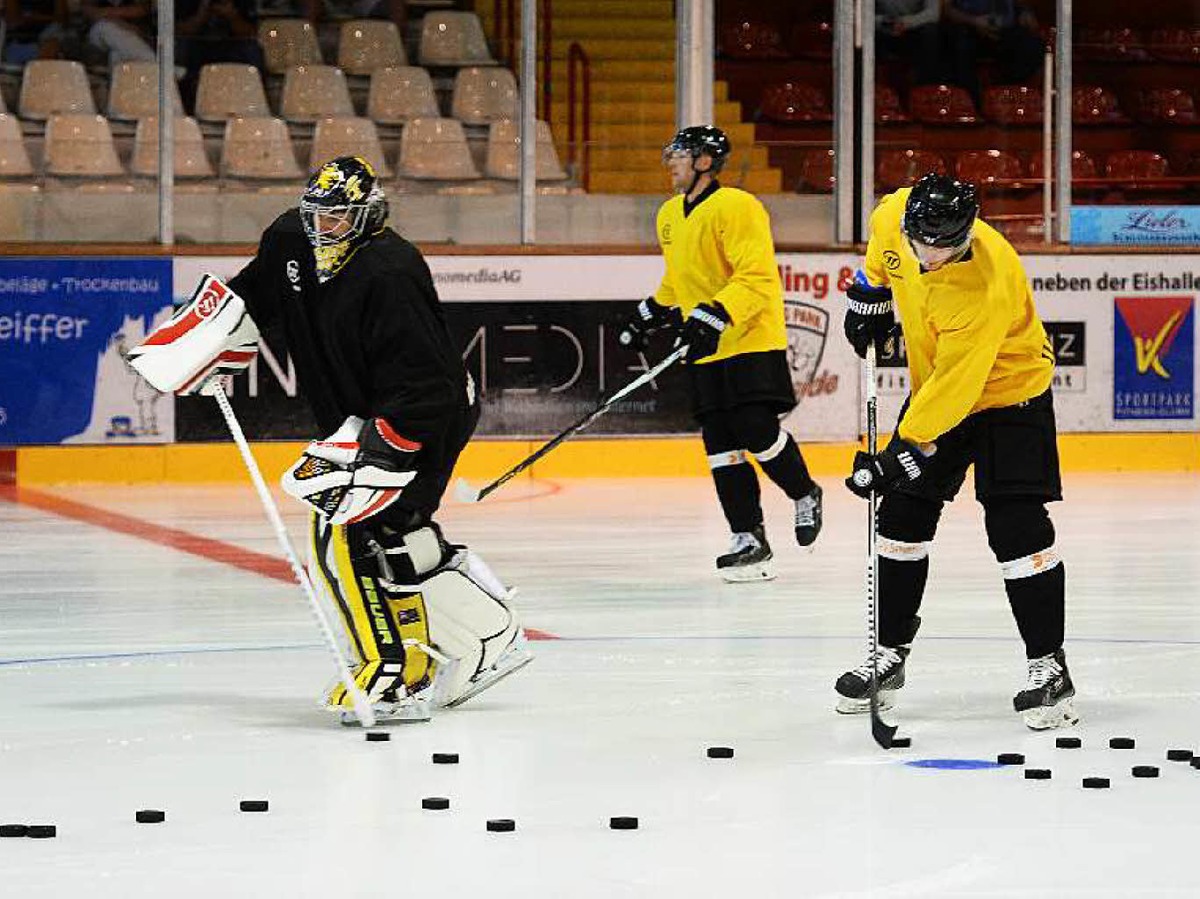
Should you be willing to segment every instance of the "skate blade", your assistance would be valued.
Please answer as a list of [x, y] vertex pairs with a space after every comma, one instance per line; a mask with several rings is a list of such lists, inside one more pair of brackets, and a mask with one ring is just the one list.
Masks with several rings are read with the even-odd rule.
[[1070, 700], [1063, 700], [1054, 706], [1048, 707], [1038, 707], [1023, 711], [1021, 715], [1027, 727], [1033, 730], [1045, 730], [1076, 725], [1080, 720]]
[[[372, 707], [375, 718], [376, 724], [416, 724], [429, 722], [431, 718], [431, 710], [426, 702], [418, 706], [407, 704], [392, 708], [376, 705]], [[339, 707], [327, 707], [330, 711], [339, 712], [341, 726], [350, 727], [360, 726], [360, 722], [355, 712]]]
[[718, 572], [724, 581], [731, 583], [741, 583], [765, 581], [773, 580], [776, 576], [775, 572], [771, 563], [767, 561], [750, 565], [719, 569]]
[[[864, 714], [870, 712], [870, 699], [856, 699], [840, 696], [834, 710], [838, 713], [846, 715]], [[895, 706], [895, 691], [887, 690], [881, 690], [878, 695], [878, 707], [880, 711], [887, 711]]]
[[523, 655], [518, 656], [514, 662], [503, 669], [494, 669], [490, 672], [482, 675], [474, 682], [468, 690], [441, 706], [443, 708], [455, 708], [529, 664], [534, 658], [532, 652], [525, 650]]

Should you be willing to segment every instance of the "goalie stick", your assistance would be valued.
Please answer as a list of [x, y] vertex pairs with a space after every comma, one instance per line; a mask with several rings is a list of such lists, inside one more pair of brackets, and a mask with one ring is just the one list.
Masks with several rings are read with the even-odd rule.
[[477, 490], [464, 479], [457, 479], [455, 490], [456, 498], [463, 502], [471, 503], [480, 501], [539, 460], [568, 439], [586, 428], [616, 403], [653, 379], [686, 355], [688, 348], [687, 344], [676, 347], [666, 358], [603, 401], [598, 406], [491, 483]]

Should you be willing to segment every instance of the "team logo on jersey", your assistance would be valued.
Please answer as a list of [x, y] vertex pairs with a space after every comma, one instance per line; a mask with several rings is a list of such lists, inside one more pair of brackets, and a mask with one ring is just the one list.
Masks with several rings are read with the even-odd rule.
[[665, 246], [670, 245], [672, 241], [672, 230], [669, 222], [663, 225], [660, 234], [661, 243]]
[[901, 258], [899, 254], [892, 250], [886, 250], [883, 254], [884, 266], [890, 271], [895, 271], [899, 269], [901, 264]]
[[1193, 296], [1126, 296], [1114, 298], [1114, 419], [1185, 419], [1193, 417], [1194, 361]]
[[291, 285], [293, 290], [299, 292], [301, 288], [299, 284], [300, 276], [299, 264], [297, 260], [290, 259], [286, 261], [285, 269], [286, 275]]

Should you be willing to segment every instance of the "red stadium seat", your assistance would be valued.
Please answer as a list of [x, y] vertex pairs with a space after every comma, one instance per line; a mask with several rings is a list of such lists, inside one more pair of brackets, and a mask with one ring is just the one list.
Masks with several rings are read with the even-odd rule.
[[959, 87], [944, 85], [927, 85], [913, 88], [910, 97], [910, 107], [914, 118], [920, 122], [930, 124], [974, 124], [979, 120], [971, 97], [965, 90]]
[[904, 111], [901, 105], [899, 96], [896, 90], [888, 85], [877, 85], [875, 97], [875, 107], [876, 121], [882, 123], [904, 123], [910, 121], [909, 117]]
[[808, 18], [794, 26], [790, 34], [792, 51], [797, 57], [819, 59], [828, 59], [832, 57], [833, 49], [833, 26], [830, 20]]
[[996, 149], [965, 151], [959, 154], [955, 164], [955, 177], [982, 186], [1020, 188], [1024, 186], [1021, 181], [1024, 176], [1024, 167], [1019, 157], [1009, 151]]
[[767, 22], [745, 19], [722, 26], [719, 45], [721, 55], [731, 59], [759, 60], [788, 58], [789, 54], [785, 48], [782, 35], [776, 26]]
[[891, 191], [901, 187], [910, 186], [917, 180], [929, 172], [934, 171], [945, 174], [946, 170], [945, 162], [937, 153], [921, 150], [893, 150], [879, 152], [876, 167], [876, 184], [879, 189]]
[[803, 192], [828, 193], [832, 192], [836, 179], [834, 171], [834, 152], [831, 148], [827, 150], [809, 150], [804, 153], [801, 164], [799, 189]]
[[1170, 174], [1170, 168], [1167, 159], [1157, 152], [1142, 150], [1125, 150], [1111, 153], [1106, 160], [1105, 175], [1108, 179], [1134, 183], [1167, 178]]
[[1043, 94], [1039, 88], [1019, 85], [998, 85], [986, 89], [983, 98], [983, 111], [987, 119], [1000, 125], [1043, 124]]
[[1194, 63], [1200, 62], [1200, 28], [1159, 28], [1151, 32], [1149, 50], [1154, 57], [1164, 61]]
[[1145, 46], [1141, 33], [1131, 28], [1086, 27], [1081, 29], [1075, 43], [1076, 52], [1081, 60], [1122, 63], [1146, 61], [1150, 59], [1150, 55]]
[[1188, 92], [1179, 88], [1160, 87], [1151, 89], [1143, 93], [1141, 101], [1141, 112], [1143, 120], [1152, 124], [1181, 124], [1192, 125], [1198, 121], [1194, 97]]
[[812, 123], [832, 122], [832, 113], [827, 98], [822, 90], [811, 85], [792, 82], [785, 82], [780, 84], [771, 85], [764, 89], [760, 108], [762, 117], [770, 121], [783, 124]]
[[[1098, 168], [1094, 159], [1085, 151], [1075, 150], [1072, 154], [1072, 177], [1079, 179], [1094, 179], [1098, 177]], [[1039, 152], [1032, 155], [1030, 160], [1029, 173], [1030, 178], [1041, 181], [1044, 177], [1043, 155]]]
[[1073, 87], [1072, 102], [1072, 120], [1074, 124], [1083, 126], [1092, 125], [1110, 125], [1129, 124], [1129, 120], [1122, 112], [1114, 94], [1106, 88], [1098, 86], [1081, 85]]

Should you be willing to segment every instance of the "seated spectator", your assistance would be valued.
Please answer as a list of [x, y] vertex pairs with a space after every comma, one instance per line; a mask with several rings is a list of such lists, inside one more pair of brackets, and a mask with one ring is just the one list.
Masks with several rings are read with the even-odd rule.
[[939, 23], [942, 0], [876, 0], [876, 48], [879, 59], [900, 58], [907, 62], [914, 84], [936, 84], [945, 80], [942, 59], [942, 37]]
[[176, 30], [176, 62], [187, 71], [180, 85], [182, 98], [186, 108], [192, 111], [200, 71], [204, 65], [221, 62], [237, 62], [255, 65], [261, 72], [266, 64], [258, 41], [254, 0], [175, 0]]
[[35, 58], [59, 58], [63, 56], [62, 45], [67, 33], [68, 11], [67, 0], [5, 0], [4, 21], [6, 26], [3, 58], [6, 63], [21, 65]]
[[995, 59], [1001, 84], [1022, 84], [1040, 70], [1043, 60], [1043, 45], [1035, 17], [1026, 0], [944, 0], [943, 10], [950, 60], [952, 82], [968, 90], [978, 106], [982, 101], [979, 74], [979, 57], [985, 51]]
[[151, 11], [149, 0], [84, 0], [81, 9], [85, 21], [89, 23], [85, 38], [85, 53], [90, 50], [104, 55], [110, 68], [123, 61], [140, 61], [153, 62], [156, 58], [155, 52], [150, 43], [148, 28]]

